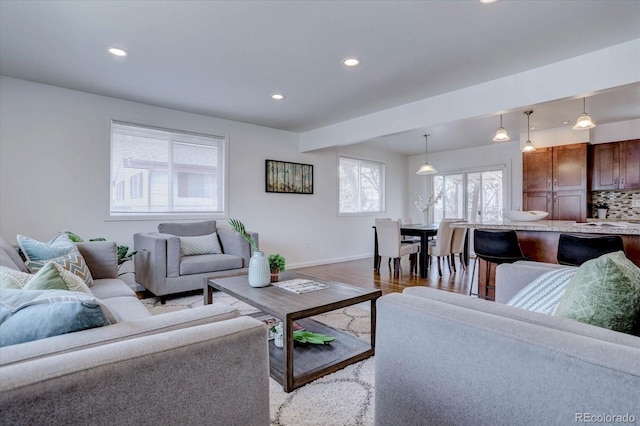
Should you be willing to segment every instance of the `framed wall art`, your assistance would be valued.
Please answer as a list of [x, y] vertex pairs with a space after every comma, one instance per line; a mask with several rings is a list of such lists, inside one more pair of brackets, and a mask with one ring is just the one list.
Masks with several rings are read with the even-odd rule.
[[266, 192], [279, 193], [308, 194], [313, 194], [313, 165], [271, 160], [265, 160], [266, 184]]

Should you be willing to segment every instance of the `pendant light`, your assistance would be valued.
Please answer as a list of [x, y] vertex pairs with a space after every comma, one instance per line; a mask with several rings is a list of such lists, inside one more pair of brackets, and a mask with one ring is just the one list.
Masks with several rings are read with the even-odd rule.
[[589, 129], [593, 128], [596, 126], [589, 115], [587, 114], [586, 109], [586, 98], [583, 98], [583, 112], [578, 118], [573, 128], [574, 130], [578, 130]]
[[536, 149], [534, 145], [532, 143], [530, 139], [529, 133], [530, 129], [530, 115], [534, 112], [531, 110], [529, 111], [525, 111], [524, 114], [527, 115], [527, 140], [524, 145], [522, 151], [524, 153], [534, 152]]
[[493, 139], [493, 141], [499, 142], [502, 141], [506, 141], [510, 140], [510, 138], [506, 130], [504, 129], [502, 121], [502, 113], [500, 116], [500, 126], [495, 135]]
[[433, 166], [429, 164], [427, 157], [427, 152], [428, 134], [424, 134], [425, 140], [425, 162], [416, 173], [418, 175], [427, 175], [437, 173], [437, 171]]

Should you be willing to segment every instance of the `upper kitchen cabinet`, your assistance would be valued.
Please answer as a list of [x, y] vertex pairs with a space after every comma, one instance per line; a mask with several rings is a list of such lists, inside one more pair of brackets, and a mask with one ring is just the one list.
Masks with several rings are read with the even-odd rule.
[[535, 152], [523, 154], [523, 192], [557, 191], [566, 190], [587, 190], [587, 143], [581, 143], [545, 148], [539, 148]]
[[592, 164], [590, 168], [591, 178], [591, 190], [600, 190], [640, 189], [640, 139], [632, 140], [594, 145], [590, 148], [592, 151]]

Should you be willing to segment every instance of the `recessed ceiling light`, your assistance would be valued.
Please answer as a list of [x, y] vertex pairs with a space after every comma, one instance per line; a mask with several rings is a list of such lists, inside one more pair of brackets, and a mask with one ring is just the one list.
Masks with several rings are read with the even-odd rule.
[[360, 63], [360, 61], [356, 58], [347, 58], [342, 61], [343, 65], [344, 65], [348, 67], [355, 67], [359, 65]]
[[276, 94], [271, 95], [272, 99], [277, 100], [281, 100], [285, 99], [285, 96], [281, 94], [276, 93]]
[[570, 121], [566, 120], [561, 122], [563, 123], [561, 124], [565, 125], [570, 124]]
[[494, 3], [500, 0], [477, 0], [479, 3], [484, 4], [489, 4]]
[[536, 126], [530, 126], [530, 130], [535, 130], [536, 128]]
[[124, 50], [119, 48], [111, 47], [106, 50], [109, 52], [109, 53], [115, 56], [122, 57], [128, 56], [128, 53]]

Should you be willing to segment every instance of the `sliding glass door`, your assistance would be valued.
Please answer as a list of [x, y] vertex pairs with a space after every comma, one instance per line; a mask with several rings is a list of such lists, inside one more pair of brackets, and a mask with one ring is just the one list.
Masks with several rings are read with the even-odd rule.
[[444, 218], [461, 218], [471, 222], [490, 221], [499, 220], [504, 201], [503, 178], [503, 170], [488, 170], [484, 171], [474, 171], [437, 175], [433, 178], [434, 193], [442, 192], [443, 196], [434, 207], [434, 222], [438, 223]]

